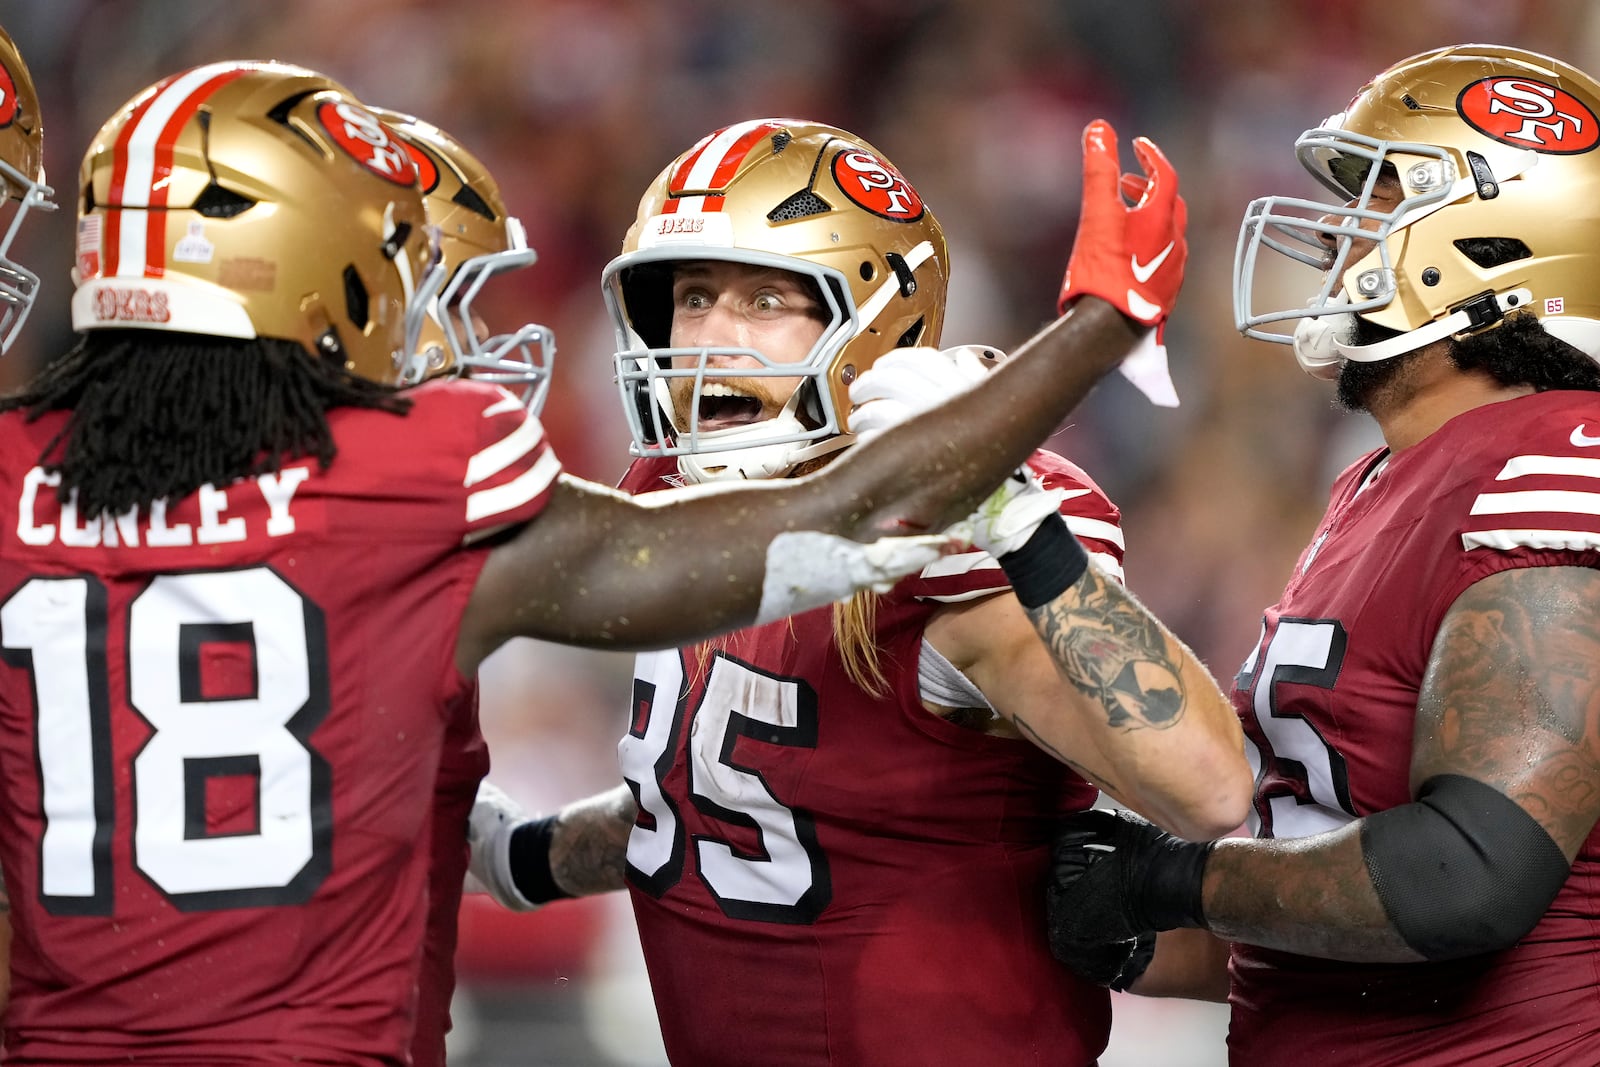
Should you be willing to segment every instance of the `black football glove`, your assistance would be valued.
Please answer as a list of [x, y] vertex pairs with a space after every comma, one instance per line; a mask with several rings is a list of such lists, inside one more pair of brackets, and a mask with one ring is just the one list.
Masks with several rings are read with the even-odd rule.
[[1150, 963], [1157, 931], [1181, 927], [1205, 927], [1200, 893], [1204, 868], [1213, 844], [1185, 842], [1130, 813], [1096, 809], [1078, 813], [1063, 820], [1053, 844], [1051, 877], [1047, 887], [1048, 938], [1053, 955], [1083, 978], [1120, 991], [1132, 984]]

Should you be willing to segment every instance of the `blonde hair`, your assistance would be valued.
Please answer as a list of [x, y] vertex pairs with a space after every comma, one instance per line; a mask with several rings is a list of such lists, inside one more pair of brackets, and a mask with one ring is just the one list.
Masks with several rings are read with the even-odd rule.
[[875, 632], [876, 618], [880, 597], [870, 590], [857, 591], [848, 601], [834, 604], [832, 611], [834, 640], [838, 647], [845, 673], [856, 686], [873, 698], [881, 699], [890, 693], [889, 681], [880, 657], [880, 651]]

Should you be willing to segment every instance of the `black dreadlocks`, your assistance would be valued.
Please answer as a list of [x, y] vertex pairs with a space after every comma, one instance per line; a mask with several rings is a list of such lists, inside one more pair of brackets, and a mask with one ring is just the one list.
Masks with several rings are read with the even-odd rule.
[[325, 469], [338, 451], [325, 416], [334, 408], [350, 406], [403, 414], [411, 405], [395, 389], [351, 374], [339, 363], [314, 358], [297, 342], [265, 338], [249, 340], [112, 330], [87, 332], [73, 350], [50, 364], [18, 392], [0, 398], [0, 412], [25, 410], [30, 422], [51, 411], [70, 411], [65, 427], [46, 445], [38, 463], [61, 476], [60, 494], [76, 490], [80, 515], [117, 514], [162, 498], [177, 500], [206, 484], [224, 485], [239, 478], [274, 472], [290, 459], [314, 455]]

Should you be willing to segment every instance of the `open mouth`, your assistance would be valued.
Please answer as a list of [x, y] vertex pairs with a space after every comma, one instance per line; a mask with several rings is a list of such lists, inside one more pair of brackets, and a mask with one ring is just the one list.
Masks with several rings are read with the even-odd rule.
[[706, 383], [702, 387], [697, 408], [699, 432], [708, 432], [756, 423], [763, 420], [765, 407], [763, 400], [722, 384]]

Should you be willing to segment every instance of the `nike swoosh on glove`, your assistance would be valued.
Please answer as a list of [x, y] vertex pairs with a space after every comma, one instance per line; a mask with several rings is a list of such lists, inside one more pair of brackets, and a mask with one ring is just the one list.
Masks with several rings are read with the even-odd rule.
[[1123, 314], [1147, 326], [1162, 327], [1170, 314], [1183, 281], [1188, 252], [1186, 240], [1187, 208], [1178, 191], [1178, 175], [1159, 148], [1147, 138], [1135, 138], [1132, 146], [1145, 175], [1121, 174], [1116, 134], [1108, 122], [1096, 119], [1087, 126], [1083, 135], [1083, 186], [1077, 236], [1063, 280], [1057, 310], [1062, 313], [1081, 295], [1094, 295], [1116, 306]]
[[1006, 357], [994, 349], [976, 346], [958, 346], [943, 350], [921, 347], [896, 349], [878, 358], [849, 388], [852, 410], [848, 417], [848, 430], [864, 440], [936, 406], [981, 382], [990, 369]]

